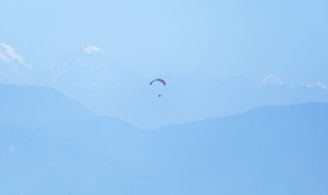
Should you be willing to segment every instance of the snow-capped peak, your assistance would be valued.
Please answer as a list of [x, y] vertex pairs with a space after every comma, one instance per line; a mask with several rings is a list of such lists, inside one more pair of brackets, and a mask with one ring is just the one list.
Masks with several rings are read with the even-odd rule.
[[324, 90], [328, 90], [328, 86], [324, 83], [320, 81], [317, 81], [317, 82], [306, 84], [305, 85], [305, 86], [310, 88], [317, 87]]
[[24, 59], [21, 55], [16, 52], [12, 46], [4, 43], [0, 43], [0, 61], [6, 63], [13, 63], [17, 62], [22, 65], [29, 69], [32, 69], [32, 67], [24, 61]]
[[261, 83], [265, 85], [269, 84], [282, 85], [283, 85], [283, 82], [278, 75], [276, 75], [271, 73], [267, 75], [262, 78]]
[[85, 53], [89, 54], [100, 53], [104, 52], [104, 50], [96, 46], [90, 45], [87, 46], [82, 49]]

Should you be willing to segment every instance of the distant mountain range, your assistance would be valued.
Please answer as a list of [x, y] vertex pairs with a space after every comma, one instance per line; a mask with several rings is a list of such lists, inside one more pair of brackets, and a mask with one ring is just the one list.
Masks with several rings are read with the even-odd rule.
[[[256, 107], [270, 105], [287, 105], [308, 102], [328, 102], [328, 88], [325, 83], [316, 80], [311, 83], [290, 84], [286, 83], [277, 75], [269, 73], [256, 81], [241, 77], [236, 77], [223, 80], [214, 76], [202, 75], [193, 76], [187, 75], [172, 75], [168, 74], [156, 75], [149, 75], [135, 72], [112, 60], [105, 51], [98, 47], [89, 45], [77, 52], [66, 56], [50, 65], [46, 65], [41, 68], [26, 63], [23, 57], [19, 54], [8, 44], [1, 44], [0, 49], [0, 83], [12, 83], [21, 85], [44, 86], [54, 88], [84, 106], [97, 115], [112, 116], [144, 129], [158, 128], [164, 125], [179, 123], [184, 123], [201, 120], [211, 117], [225, 116], [243, 112]], [[150, 86], [149, 82], [156, 78], [164, 78], [167, 82], [167, 86]], [[159, 99], [158, 94], [163, 95]]]
[[118, 120], [108, 117], [97, 117], [79, 104], [49, 88], [6, 85], [1, 85], [0, 136], [0, 194], [82, 194], [116, 194], [120, 195], [131, 194], [230, 194], [241, 195], [248, 194], [257, 195], [296, 194], [305, 195], [309, 194], [324, 195], [328, 192], [327, 183], [328, 146], [327, 142], [328, 130], [328, 103], [308, 103], [285, 106], [270, 106], [262, 107], [228, 117], [212, 118], [190, 123], [171, 125], [157, 129], [145, 131]]
[[[291, 104], [315, 101], [328, 101], [328, 90], [317, 84], [306, 84], [290, 85], [286, 84], [276, 75], [272, 74], [268, 74], [258, 81], [252, 81], [243, 77], [236, 77], [225, 80], [208, 76], [190, 77], [187, 75], [143, 75], [130, 70], [129, 69], [110, 60], [106, 53], [100, 50], [93, 49], [89, 46], [74, 55], [68, 56], [51, 67], [49, 75], [53, 75], [51, 81], [48, 85], [58, 90], [84, 105], [98, 115], [110, 115], [130, 123], [141, 128], [154, 128], [174, 123], [185, 123], [212, 117], [225, 116], [242, 112], [256, 107], [268, 105], [287, 105]], [[161, 78], [167, 81], [167, 86], [150, 86], [149, 82], [156, 78]], [[159, 93], [162, 97], [158, 98]]]

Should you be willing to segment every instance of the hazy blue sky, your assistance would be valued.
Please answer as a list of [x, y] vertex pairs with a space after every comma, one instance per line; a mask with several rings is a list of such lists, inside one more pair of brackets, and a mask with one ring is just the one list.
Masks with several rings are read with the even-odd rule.
[[146, 74], [172, 73], [177, 74], [213, 74], [223, 79], [236, 75], [240, 75], [253, 79], [257, 79], [271, 73], [281, 76], [285, 81], [306, 83], [319, 80], [328, 82], [327, 74], [328, 70], [328, 2], [324, 0], [300, 0], [296, 1], [270, 0], [263, 1], [253, 0], [244, 1], [240, 0], [177, 0], [154, 1], [146, 0], [135, 1], [125, 0], [118, 1], [98, 0], [86, 1], [82, 0], [44, 1], [33, 0], [25, 1], [14, 0], [6, 1], [2, 0], [0, 16], [0, 41], [11, 45], [22, 55], [28, 63], [34, 66], [47, 66], [62, 57], [78, 50], [86, 45], [95, 45], [103, 49], [112, 60]]

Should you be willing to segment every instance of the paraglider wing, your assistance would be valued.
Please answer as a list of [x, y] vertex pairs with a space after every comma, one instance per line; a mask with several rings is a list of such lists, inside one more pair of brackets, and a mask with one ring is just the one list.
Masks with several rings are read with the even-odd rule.
[[[151, 81], [150, 84], [151, 85], [156, 82], [160, 82], [159, 83], [165, 86], [166, 85], [166, 81], [162, 79], [155, 79]], [[158, 96], [159, 98], [163, 96], [161, 94], [160, 93]]]
[[156, 79], [150, 82], [150, 86], [151, 85], [155, 82], [159, 82], [163, 84], [164, 85], [166, 85], [166, 82], [162, 79]]

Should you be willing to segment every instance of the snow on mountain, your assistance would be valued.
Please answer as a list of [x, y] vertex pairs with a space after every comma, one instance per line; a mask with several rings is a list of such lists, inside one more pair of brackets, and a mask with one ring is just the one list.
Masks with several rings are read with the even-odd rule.
[[96, 46], [90, 45], [87, 46], [82, 49], [82, 50], [87, 53], [92, 54], [93, 53], [104, 52], [104, 50]]
[[319, 81], [315, 81], [317, 82], [305, 84], [305, 86], [311, 88], [315, 88], [315, 87], [319, 88], [323, 90], [328, 90], [328, 85], [323, 82]]
[[33, 67], [25, 62], [24, 58], [20, 54], [15, 51], [14, 47], [8, 44], [4, 43], [0, 43], [0, 82], [5, 83], [26, 84], [31, 82], [33, 78]]
[[4, 43], [0, 43], [0, 61], [2, 61], [6, 63], [16, 62], [20, 64], [29, 69], [32, 69], [32, 67], [25, 62], [23, 57], [15, 51], [13, 47], [10, 45]]
[[262, 78], [261, 83], [264, 85], [271, 84], [275, 84], [282, 85], [283, 83], [283, 82], [278, 75], [276, 75], [271, 73], [267, 75]]

